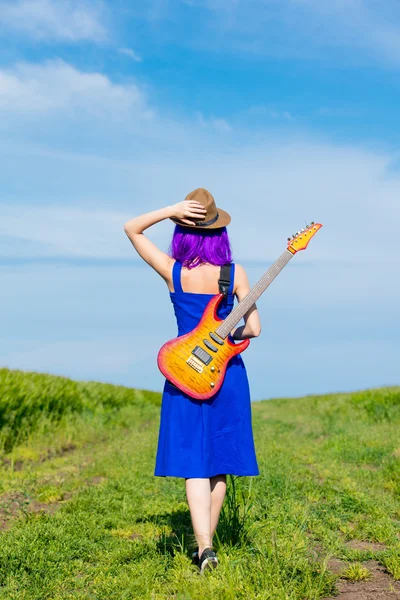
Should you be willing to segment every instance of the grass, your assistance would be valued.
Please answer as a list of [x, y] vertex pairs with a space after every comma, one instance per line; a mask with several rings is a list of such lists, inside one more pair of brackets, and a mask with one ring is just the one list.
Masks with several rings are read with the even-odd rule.
[[349, 565], [341, 574], [342, 578], [346, 579], [353, 582], [362, 581], [368, 579], [371, 575], [370, 571], [366, 567], [360, 563], [356, 562]]
[[0, 549], [0, 600], [67, 599], [166, 599], [183, 600], [195, 598], [285, 600], [316, 600], [333, 596], [337, 577], [329, 569], [329, 558], [335, 557], [347, 563], [346, 575], [351, 581], [362, 580], [366, 570], [362, 563], [372, 558], [379, 561], [395, 579], [400, 579], [400, 389], [391, 388], [355, 393], [260, 402], [253, 405], [254, 434], [261, 475], [256, 478], [229, 478], [228, 494], [218, 530], [219, 569], [201, 578], [189, 561], [193, 540], [182, 480], [153, 477], [159, 414], [159, 395], [96, 383], [80, 383], [62, 378], [0, 370], [1, 411], [0, 434], [2, 441], [0, 491]]
[[221, 512], [218, 530], [216, 534], [217, 547], [228, 546], [244, 547], [248, 543], [251, 538], [251, 533], [255, 523], [252, 513], [255, 507], [253, 500], [252, 490], [253, 478], [250, 478], [248, 483], [245, 478], [228, 475], [227, 480], [227, 490], [226, 497]]
[[30, 433], [41, 428], [44, 433], [52, 429], [54, 425], [64, 419], [68, 420], [78, 414], [85, 414], [87, 418], [103, 413], [106, 418], [111, 416], [113, 412], [118, 411], [121, 407], [142, 401], [159, 404], [161, 398], [157, 393], [94, 382], [78, 382], [65, 377], [56, 377], [45, 374], [15, 371], [4, 368], [0, 370], [0, 448], [8, 452], [16, 445], [24, 441]]

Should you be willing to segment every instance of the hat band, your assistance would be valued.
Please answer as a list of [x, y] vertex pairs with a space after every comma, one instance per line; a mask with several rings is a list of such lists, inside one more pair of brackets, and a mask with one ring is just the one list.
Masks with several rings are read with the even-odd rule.
[[212, 219], [208, 221], [203, 221], [195, 222], [195, 226], [197, 226], [206, 227], [211, 225], [217, 221], [219, 217], [219, 213], [217, 212], [216, 216]]

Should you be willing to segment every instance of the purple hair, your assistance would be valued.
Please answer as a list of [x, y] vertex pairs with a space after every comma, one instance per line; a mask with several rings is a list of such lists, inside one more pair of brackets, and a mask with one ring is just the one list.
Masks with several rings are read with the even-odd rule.
[[219, 266], [233, 262], [229, 238], [226, 227], [217, 228], [208, 230], [204, 229], [194, 229], [177, 225], [176, 224], [170, 248], [169, 254], [175, 259], [180, 262], [189, 269], [193, 268], [201, 264], [206, 263]]

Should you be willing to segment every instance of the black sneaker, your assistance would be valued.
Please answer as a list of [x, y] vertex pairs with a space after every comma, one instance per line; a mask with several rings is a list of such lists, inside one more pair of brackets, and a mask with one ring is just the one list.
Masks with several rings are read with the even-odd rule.
[[192, 564], [199, 566], [199, 562], [198, 547], [192, 554]]
[[214, 569], [218, 564], [218, 560], [216, 555], [214, 551], [210, 548], [206, 548], [199, 559], [198, 565], [201, 573], [208, 569]]

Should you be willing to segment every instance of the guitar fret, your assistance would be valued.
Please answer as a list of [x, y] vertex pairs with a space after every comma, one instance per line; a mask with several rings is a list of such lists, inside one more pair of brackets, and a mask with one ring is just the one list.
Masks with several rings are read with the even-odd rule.
[[272, 282], [275, 278], [291, 259], [294, 255], [288, 250], [287, 249], [263, 276], [246, 296], [235, 308], [222, 323], [215, 332], [224, 340], [237, 324], [253, 305], [256, 301]]

